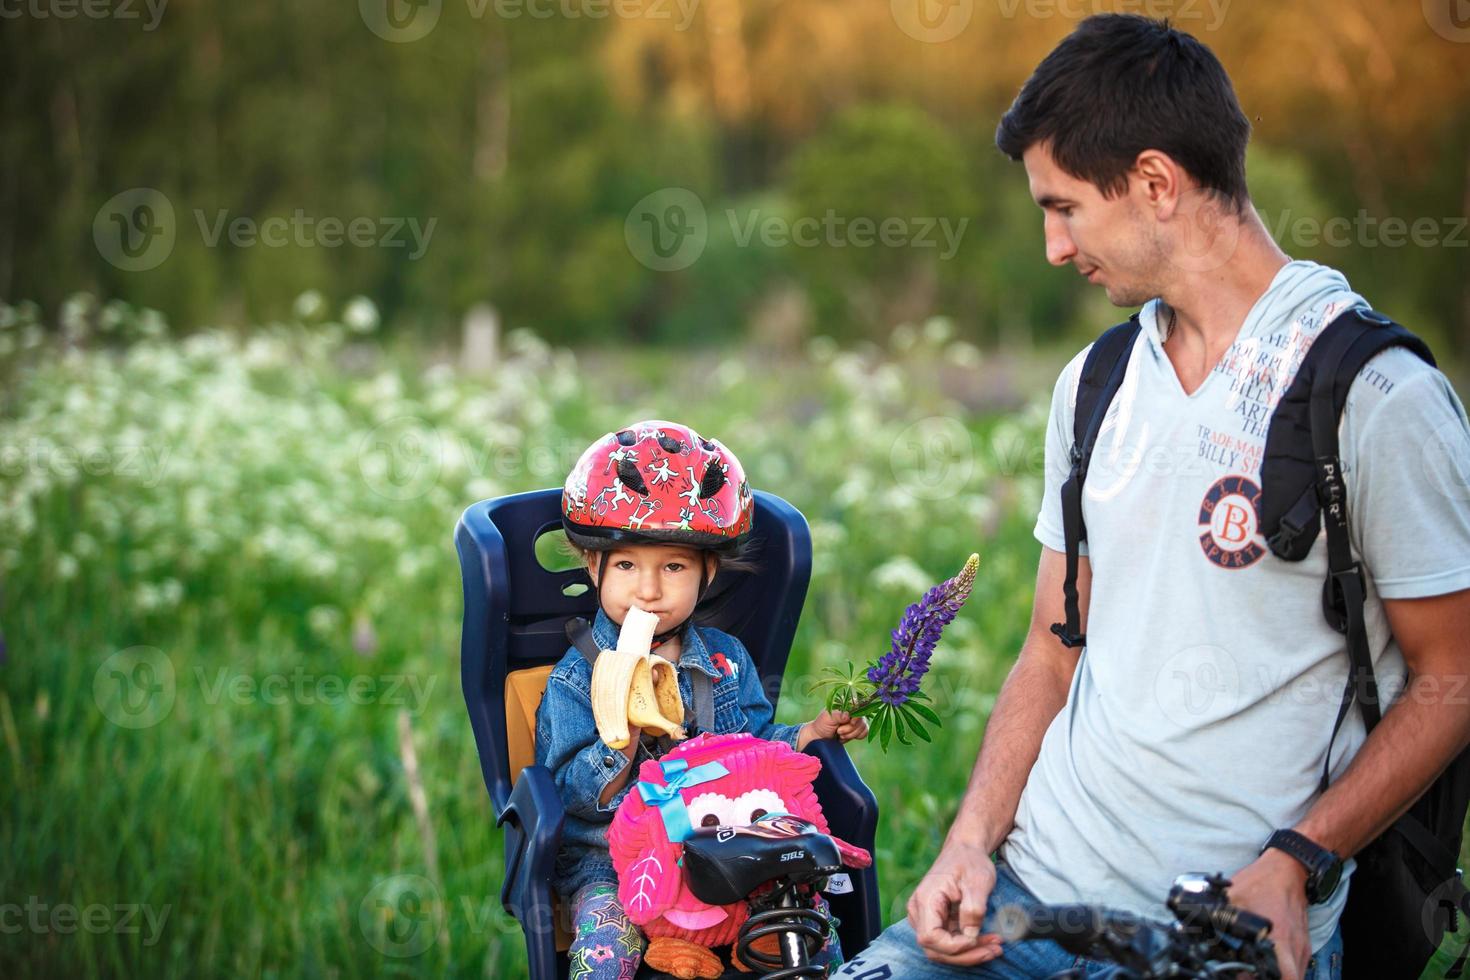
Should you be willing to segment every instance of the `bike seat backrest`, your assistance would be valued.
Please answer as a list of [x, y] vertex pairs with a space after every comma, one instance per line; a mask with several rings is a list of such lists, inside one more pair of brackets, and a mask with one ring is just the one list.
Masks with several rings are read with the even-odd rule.
[[[568, 649], [564, 625], [573, 615], [593, 619], [598, 606], [585, 569], [577, 564], [557, 570], [542, 564], [536, 545], [540, 536], [560, 530], [561, 487], [485, 500], [468, 507], [455, 531], [463, 578], [465, 609], [461, 648], [461, 685], [475, 735], [485, 782], [498, 815], [504, 810], [520, 771], [534, 760], [535, 715], [551, 668]], [[700, 605], [700, 621], [736, 636], [746, 645], [774, 708], [810, 575], [811, 545], [808, 527], [800, 512], [777, 496], [755, 491], [756, 518], [750, 546], [762, 572], [758, 575], [718, 575]]]
[[779, 815], [748, 826], [701, 828], [683, 841], [683, 872], [690, 891], [700, 900], [712, 905], [725, 905], [744, 900], [761, 885], [774, 879], [789, 878], [800, 882], [813, 881], [841, 871], [841, 858], [837, 844], [831, 837], [820, 832], [814, 824], [791, 815]]

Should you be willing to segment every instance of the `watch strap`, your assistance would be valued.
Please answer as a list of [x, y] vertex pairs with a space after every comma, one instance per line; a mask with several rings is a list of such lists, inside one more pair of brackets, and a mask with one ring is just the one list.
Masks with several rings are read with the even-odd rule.
[[1294, 830], [1278, 829], [1271, 836], [1262, 850], [1274, 848], [1282, 851], [1300, 862], [1308, 871], [1306, 889], [1309, 901], [1316, 905], [1329, 896], [1321, 894], [1322, 887], [1330, 876], [1333, 866], [1341, 866], [1341, 859], [1334, 853]]

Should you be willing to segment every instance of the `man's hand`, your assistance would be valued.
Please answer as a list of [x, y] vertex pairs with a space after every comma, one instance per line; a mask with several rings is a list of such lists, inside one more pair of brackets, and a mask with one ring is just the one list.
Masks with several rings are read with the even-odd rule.
[[1228, 897], [1232, 904], [1268, 918], [1273, 923], [1270, 937], [1274, 942], [1283, 980], [1301, 980], [1312, 952], [1307, 929], [1306, 870], [1302, 864], [1283, 852], [1273, 848], [1267, 850], [1254, 862], [1234, 875]]
[[957, 966], [972, 966], [998, 958], [1002, 952], [1000, 936], [981, 932], [988, 900], [996, 882], [996, 871], [988, 853], [981, 847], [951, 841], [946, 844], [908, 902], [907, 914], [920, 946], [931, 961]]
[[839, 711], [823, 710], [817, 717], [803, 725], [799, 731], [797, 749], [802, 750], [811, 740], [837, 737], [843, 742], [865, 737], [869, 729], [869, 724], [866, 718], [854, 718], [849, 712]]

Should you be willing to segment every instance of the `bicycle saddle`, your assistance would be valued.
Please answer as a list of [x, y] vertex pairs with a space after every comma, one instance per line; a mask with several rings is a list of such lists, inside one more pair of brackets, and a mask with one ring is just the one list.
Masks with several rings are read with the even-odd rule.
[[748, 826], [703, 828], [695, 831], [683, 841], [683, 869], [687, 885], [696, 898], [711, 905], [726, 905], [744, 900], [760, 885], [777, 878], [788, 878], [799, 882], [810, 881], [840, 872], [842, 863], [837, 843], [809, 822], [783, 813]]

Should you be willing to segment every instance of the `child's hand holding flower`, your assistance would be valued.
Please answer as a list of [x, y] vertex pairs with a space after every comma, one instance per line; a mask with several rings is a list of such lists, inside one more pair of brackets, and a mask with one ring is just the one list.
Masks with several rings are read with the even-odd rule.
[[854, 717], [847, 711], [824, 709], [817, 717], [803, 725], [799, 733], [797, 747], [800, 752], [812, 739], [838, 738], [844, 743], [852, 740], [866, 737], [869, 730], [869, 723], [866, 718]]

